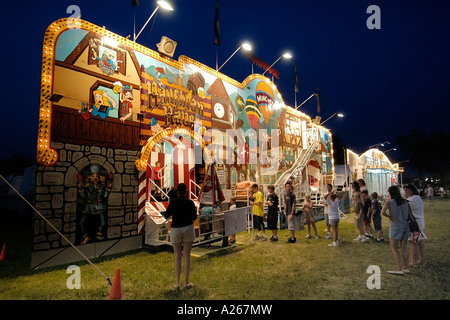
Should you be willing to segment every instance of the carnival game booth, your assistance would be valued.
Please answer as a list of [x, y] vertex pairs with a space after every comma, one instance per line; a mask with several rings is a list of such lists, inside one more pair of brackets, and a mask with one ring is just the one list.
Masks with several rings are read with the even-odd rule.
[[176, 61], [161, 45], [155, 51], [84, 20], [71, 18], [57, 20], [48, 27], [44, 36], [37, 149], [36, 191], [36, 208], [43, 214], [33, 219], [32, 267], [36, 268], [72, 262], [78, 257], [69, 244], [55, 230], [62, 232], [69, 241], [79, 247], [90, 258], [141, 248], [146, 240], [158, 238], [155, 229], [147, 228], [151, 224], [160, 225], [166, 222], [161, 218], [169, 199], [169, 192], [182, 182], [188, 186], [190, 198], [200, 206], [199, 194], [206, 175], [207, 164], [214, 161], [218, 181], [227, 202], [235, 185], [242, 181], [257, 181], [264, 189], [267, 184], [283, 185], [290, 176], [294, 179], [301, 196], [314, 191], [319, 197], [324, 185], [334, 180], [334, 169], [331, 134], [329, 130], [313, 122], [310, 116], [286, 105], [274, 82], [259, 74], [251, 74], [242, 83], [181, 54]]
[[388, 195], [387, 189], [392, 185], [400, 185], [399, 176], [404, 170], [397, 164], [393, 164], [383, 152], [377, 149], [370, 149], [362, 154], [360, 156], [347, 148], [347, 164], [351, 177], [350, 181], [356, 181], [359, 179], [363, 179], [366, 183], [369, 194], [373, 192], [378, 192], [379, 197], [386, 198]]

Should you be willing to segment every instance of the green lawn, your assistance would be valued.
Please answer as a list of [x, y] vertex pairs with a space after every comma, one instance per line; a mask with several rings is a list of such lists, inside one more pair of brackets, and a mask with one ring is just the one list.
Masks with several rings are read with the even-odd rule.
[[[388, 275], [387, 271], [395, 267], [389, 248], [387, 219], [383, 219], [386, 241], [382, 243], [357, 243], [352, 240], [357, 236], [352, 214], [348, 214], [346, 219], [341, 221], [340, 228], [341, 243], [339, 247], [329, 247], [330, 240], [323, 239], [325, 226], [323, 220], [317, 223], [321, 240], [305, 239], [306, 229], [297, 233], [297, 244], [287, 244], [288, 230], [279, 231], [280, 242], [275, 243], [258, 241], [252, 244], [250, 235], [246, 232], [239, 234], [238, 239], [242, 245], [210, 255], [192, 258], [191, 280], [194, 284], [194, 289], [174, 291], [173, 255], [170, 251], [151, 252], [145, 249], [122, 255], [94, 260], [95, 265], [105, 274], [113, 276], [116, 268], [120, 267], [124, 299], [213, 300], [253, 300], [336, 299], [369, 300], [390, 299], [411, 300], [422, 299], [445, 300], [450, 299], [450, 240], [447, 233], [450, 228], [450, 200], [439, 198], [432, 207], [425, 203], [428, 260], [426, 265], [411, 270], [411, 274], [403, 276]], [[81, 269], [81, 289], [68, 289], [66, 283], [69, 276], [66, 272], [67, 266], [30, 272], [30, 248], [26, 245], [31, 243], [31, 231], [19, 225], [30, 226], [29, 222], [19, 224], [16, 219], [2, 217], [0, 245], [7, 241], [8, 259], [0, 262], [0, 299], [65, 300], [103, 300], [109, 295], [107, 282], [95, 269], [83, 262], [78, 264]], [[366, 282], [369, 276], [366, 269], [372, 265], [380, 266], [381, 274], [381, 289], [367, 289]]]

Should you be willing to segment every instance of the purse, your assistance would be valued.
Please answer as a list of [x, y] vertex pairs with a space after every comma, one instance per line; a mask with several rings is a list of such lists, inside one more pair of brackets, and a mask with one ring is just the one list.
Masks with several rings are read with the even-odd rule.
[[415, 233], [421, 232], [418, 224], [415, 218], [412, 213], [411, 207], [410, 206], [408, 202], [409, 215], [407, 219], [410, 231], [410, 232]]

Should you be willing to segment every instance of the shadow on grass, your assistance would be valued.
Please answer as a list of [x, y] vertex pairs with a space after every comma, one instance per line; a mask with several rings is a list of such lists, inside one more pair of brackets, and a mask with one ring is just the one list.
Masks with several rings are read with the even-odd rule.
[[[56, 270], [64, 270], [70, 265], [76, 264], [79, 266], [87, 265], [89, 263], [80, 256], [80, 260], [56, 266], [36, 269], [31, 269], [31, 260], [33, 236], [32, 225], [32, 212], [26, 212], [22, 214], [14, 212], [0, 212], [0, 251], [6, 243], [6, 259], [0, 262], [0, 279], [7, 279], [50, 272]], [[159, 247], [146, 247], [121, 253], [90, 259], [93, 264], [97, 264], [105, 262], [144, 251], [150, 255], [154, 255], [163, 252], [173, 252], [172, 246], [161, 246]]]
[[174, 288], [167, 289], [163, 291], [163, 295], [164, 299], [171, 300], [198, 300], [207, 298], [208, 294], [207, 290], [200, 287], [196, 285], [194, 285], [190, 288], [185, 288], [177, 289], [173, 287]]

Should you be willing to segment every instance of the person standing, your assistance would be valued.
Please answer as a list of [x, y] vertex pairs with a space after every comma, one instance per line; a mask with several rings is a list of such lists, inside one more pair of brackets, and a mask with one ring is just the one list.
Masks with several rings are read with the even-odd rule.
[[365, 235], [366, 238], [374, 239], [373, 238], [371, 223], [371, 208], [372, 202], [369, 198], [369, 197], [367, 189], [361, 191], [361, 199], [363, 215], [363, 223]]
[[288, 240], [288, 243], [294, 243], [296, 242], [295, 231], [296, 228], [294, 215], [295, 211], [296, 197], [294, 193], [290, 183], [286, 183], [285, 186], [285, 213], [288, 223], [288, 230], [290, 231], [291, 235]]
[[425, 225], [424, 214], [424, 205], [422, 200], [416, 187], [411, 184], [406, 184], [403, 188], [408, 199], [411, 210], [414, 217], [419, 225], [420, 233], [414, 234], [408, 239], [410, 242], [410, 266], [415, 267], [425, 263], [426, 252], [425, 247], [425, 242], [424, 242], [427, 238], [424, 232]]
[[317, 232], [317, 228], [315, 223], [315, 219], [313, 213], [313, 204], [311, 200], [311, 196], [308, 194], [306, 195], [305, 196], [305, 200], [302, 204], [302, 209], [305, 214], [305, 220], [307, 224], [308, 228], [308, 234], [306, 238], [310, 239], [311, 237], [312, 239], [311, 232], [311, 224], [313, 228], [315, 233], [315, 239], [319, 239], [318, 233]]
[[[253, 219], [254, 227], [256, 227], [258, 231], [255, 239], [257, 240], [261, 239], [264, 240], [268, 240], [265, 230], [264, 219], [264, 209], [263, 196], [261, 191], [259, 191], [258, 184], [255, 183], [251, 186], [252, 198], [250, 202], [252, 206]], [[261, 232], [262, 231], [263, 235], [261, 238]]]
[[428, 184], [426, 190], [426, 194], [429, 202], [429, 206], [434, 206], [434, 188], [430, 185], [432, 184]]
[[166, 219], [172, 218], [172, 221], [170, 233], [170, 240], [174, 249], [175, 261], [175, 269], [176, 289], [180, 289], [181, 260], [184, 256], [184, 262], [185, 288], [187, 289], [193, 286], [189, 281], [190, 269], [190, 257], [192, 246], [195, 236], [193, 223], [197, 218], [197, 211], [194, 202], [187, 198], [187, 187], [183, 182], [177, 185], [177, 198], [171, 200], [164, 215]]
[[269, 193], [267, 197], [266, 205], [268, 206], [268, 213], [267, 222], [268, 228], [272, 233], [272, 237], [269, 239], [273, 242], [279, 241], [278, 240], [277, 232], [278, 228], [278, 220], [279, 202], [277, 194], [275, 192], [275, 187], [271, 184], [268, 188]]
[[[330, 207], [326, 206], [324, 208], [324, 218], [326, 226], [326, 230], [327, 234], [325, 237], [325, 239], [330, 239], [331, 237], [330, 229], [329, 216], [329, 208]], [[331, 184], [327, 184], [327, 192], [328, 194], [332, 192], [332, 186]]]
[[339, 235], [339, 231], [338, 227], [340, 219], [339, 211], [339, 207], [341, 199], [341, 197], [338, 197], [336, 193], [330, 192], [324, 196], [324, 205], [328, 207], [329, 209], [328, 213], [329, 215], [329, 220], [333, 237], [333, 241], [329, 246], [337, 247], [339, 243], [338, 244]]
[[374, 228], [377, 234], [376, 242], [380, 242], [384, 241], [382, 226], [381, 208], [381, 204], [378, 200], [378, 195], [376, 192], [372, 192], [374, 193], [371, 193], [370, 197], [372, 201], [371, 206], [371, 211], [372, 219], [374, 224]]
[[[401, 195], [399, 188], [394, 185], [388, 188], [388, 192], [391, 198], [385, 202], [382, 208], [381, 214], [389, 218], [390, 220], [390, 228], [389, 232], [390, 242], [390, 247], [392, 254], [393, 254], [397, 269], [393, 271], [388, 271], [389, 274], [402, 275], [409, 272], [408, 267], [408, 258], [407, 241], [410, 234], [408, 221], [407, 221], [409, 213], [408, 205], [405, 199]], [[401, 253], [398, 250], [399, 245]]]
[[364, 179], [358, 179], [358, 183], [360, 187], [360, 191], [363, 192], [364, 190], [368, 191], [368, 188], [367, 187]]
[[363, 216], [363, 212], [361, 200], [361, 196], [360, 192], [353, 192], [352, 198], [353, 202], [354, 214], [354, 221], [358, 232], [358, 236], [354, 240], [354, 241], [367, 242], [367, 239], [364, 234]]

